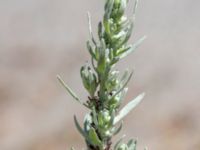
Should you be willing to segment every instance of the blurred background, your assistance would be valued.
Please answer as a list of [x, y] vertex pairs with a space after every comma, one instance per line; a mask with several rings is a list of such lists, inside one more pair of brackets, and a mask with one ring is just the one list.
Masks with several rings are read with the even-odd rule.
[[[77, 149], [82, 149], [84, 146], [84, 141], [74, 126], [73, 119], [73, 115], [76, 114], [82, 123], [83, 117], [87, 110], [72, 99], [59, 84], [56, 79], [56, 75], [60, 74], [63, 78], [84, 101], [87, 97], [86, 92], [83, 88], [79, 74], [79, 68], [89, 59], [89, 55], [86, 49], [85, 42], [89, 37], [86, 13], [89, 9], [92, 15], [92, 23], [93, 29], [95, 32], [98, 21], [102, 18], [104, 1], [96, 0], [84, 0], [80, 1], [60, 0], [0, 0], [0, 150], [65, 150], [73, 146]], [[128, 56], [126, 60], [122, 60], [117, 67], [122, 71], [126, 68], [134, 69], [135, 73], [133, 78], [129, 84], [129, 91], [124, 104], [145, 90], [147, 95], [143, 101], [125, 120], [124, 127], [120, 134], [126, 134], [125, 140], [131, 137], [139, 139], [139, 150], [146, 146], [151, 150], [200, 150], [200, 37], [200, 0], [169, 0], [165, 1], [157, 0], [141, 0], [138, 7], [136, 25], [133, 36], [130, 41], [132, 43], [145, 34], [149, 37], [137, 51]], [[128, 15], [132, 11], [133, 1], [131, 0], [128, 10]]]

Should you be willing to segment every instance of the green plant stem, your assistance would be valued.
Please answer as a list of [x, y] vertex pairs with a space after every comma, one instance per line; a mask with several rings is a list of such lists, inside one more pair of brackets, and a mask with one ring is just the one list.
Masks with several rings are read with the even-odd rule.
[[[120, 111], [119, 109], [128, 89], [127, 85], [130, 80], [132, 76], [132, 72], [125, 71], [121, 78], [119, 72], [115, 68], [116, 63], [123, 58], [124, 58], [136, 49], [143, 41], [145, 37], [142, 38], [132, 45], [127, 43], [131, 36], [135, 21], [135, 16], [138, 0], [135, 1], [135, 4], [132, 18], [128, 18], [125, 13], [126, 8], [129, 0], [106, 0], [104, 9], [105, 11], [104, 15], [103, 20], [99, 22], [98, 29], [98, 40], [95, 40], [92, 30], [91, 19], [90, 13], [88, 13], [89, 31], [91, 38], [92, 39], [87, 41], [87, 45], [88, 51], [91, 57], [92, 69], [89, 65], [85, 65], [81, 68], [80, 72], [83, 84], [89, 95], [86, 104], [84, 103], [83, 105], [90, 109], [90, 112], [86, 115], [84, 120], [83, 127], [79, 124], [77, 119], [78, 118], [74, 117], [75, 124], [78, 130], [85, 140], [87, 146], [87, 150], [111, 150], [112, 146], [115, 150], [136, 150], [136, 146], [137, 144], [136, 140], [129, 140], [127, 144], [123, 143], [121, 138], [114, 146], [112, 144], [112, 137], [120, 132], [122, 128], [122, 124], [121, 120], [143, 99], [144, 95], [143, 93], [130, 102], [123, 108]], [[73, 91], [66, 85], [62, 79], [58, 75], [58, 79], [62, 85], [63, 85], [73, 98], [82, 104], [79, 99]], [[121, 122], [120, 126], [117, 125], [118, 122]]]

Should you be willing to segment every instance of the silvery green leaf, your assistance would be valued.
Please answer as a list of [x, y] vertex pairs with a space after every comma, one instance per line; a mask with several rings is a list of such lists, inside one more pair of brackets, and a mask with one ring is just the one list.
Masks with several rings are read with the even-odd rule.
[[105, 42], [102, 38], [101, 42], [101, 46], [99, 50], [99, 58], [97, 66], [97, 69], [99, 73], [103, 74], [106, 72], [104, 72], [107, 66], [107, 62], [106, 61], [107, 57], [106, 56], [107, 52], [105, 52], [109, 50], [106, 50], [106, 47]]
[[103, 22], [105, 31], [109, 36], [111, 32], [110, 29], [111, 22], [110, 21], [110, 15], [111, 15], [114, 3], [114, 0], [107, 0], [107, 2], [105, 6], [105, 12]]
[[110, 24], [109, 20], [105, 19], [105, 16], [103, 22], [105, 31], [109, 36], [111, 33], [110, 28]]
[[113, 43], [115, 44], [113, 44], [115, 49], [118, 49], [122, 47], [125, 43], [126, 42], [124, 42], [127, 36], [127, 33], [125, 32], [124, 31], [124, 35], [117, 39], [113, 39]]
[[83, 84], [85, 88], [89, 93], [91, 96], [92, 97], [94, 96], [97, 86], [97, 81], [96, 76], [93, 72], [90, 67], [85, 65], [86, 66], [82, 66], [80, 70], [80, 72]]
[[125, 135], [123, 135], [116, 143], [114, 147], [114, 150], [118, 150], [119, 147], [122, 143], [123, 138], [124, 140]]
[[127, 0], [121, 0], [121, 1], [118, 13], [119, 16], [123, 15], [127, 4]]
[[131, 20], [126, 17], [127, 16], [122, 16], [119, 20], [119, 22], [120, 26], [119, 31], [124, 29], [122, 28], [128, 25], [126, 24], [129, 24]]
[[82, 66], [80, 70], [80, 74], [82, 79], [83, 84], [85, 88], [85, 89], [89, 91], [90, 87], [88, 77], [88, 73], [89, 75], [87, 67], [85, 64], [84, 66]]
[[130, 80], [132, 76], [133, 72], [131, 72], [125, 83], [121, 86], [119, 90], [115, 93], [113, 95], [110, 99], [111, 99], [120, 93], [126, 86]]
[[117, 34], [112, 36], [112, 40], [118, 41], [119, 39], [126, 36], [126, 32], [122, 30], [122, 31]]
[[144, 36], [135, 43], [128, 49], [125, 51], [120, 55], [120, 59], [124, 58], [125, 57], [134, 51], [134, 50], [140, 46], [142, 42], [146, 39], [146, 36]]
[[114, 57], [111, 62], [110, 64], [113, 65], [119, 61], [120, 59], [120, 57]]
[[118, 121], [119, 121], [123, 118], [134, 108], [139, 104], [144, 97], [145, 95], [145, 93], [143, 93], [141, 94], [135, 98], [135, 99], [130, 102], [124, 107], [123, 107], [119, 113], [115, 118], [114, 120], [114, 124], [118, 123]]
[[129, 71], [127, 68], [122, 76], [120, 81], [123, 83], [128, 79]]
[[104, 73], [106, 66], [106, 60], [105, 59], [101, 57], [98, 62], [97, 69], [99, 73], [104, 74], [105, 72]]
[[117, 79], [118, 75], [119, 75], [119, 71], [113, 70], [115, 71], [111, 71], [109, 75], [109, 80], [113, 80]]
[[93, 59], [94, 57], [95, 61], [97, 59], [94, 51], [92, 47], [93, 46], [91, 46], [89, 41], [87, 41], [87, 48], [89, 52]]
[[137, 8], [138, 6], [138, 1], [140, 0], [135, 0], [135, 3], [133, 11], [133, 18], [135, 22], [135, 17]]
[[105, 84], [105, 88], [106, 88], [108, 93], [113, 93], [113, 91], [118, 89], [119, 85], [119, 81], [118, 77], [119, 73], [118, 71], [111, 71], [107, 77], [108, 77], [107, 82]]
[[121, 93], [117, 95], [111, 99], [109, 97], [108, 106], [109, 104], [109, 108], [114, 109], [118, 108], [121, 100], [120, 97], [121, 99]]
[[89, 29], [90, 35], [92, 39], [93, 44], [96, 46], [97, 46], [96, 42], [93, 35], [91, 21], [91, 16], [89, 12], [86, 14], [88, 15], [88, 19]]
[[121, 144], [117, 150], [128, 150], [128, 146], [127, 145], [123, 143], [124, 144]]
[[98, 124], [100, 127], [104, 126], [104, 121], [102, 113], [98, 113]]
[[116, 55], [119, 56], [131, 48], [132, 48], [132, 45], [127, 45], [129, 46], [123, 46], [119, 49], [117, 51]]
[[91, 126], [92, 120], [91, 115], [90, 114], [86, 114], [84, 118], [84, 128], [85, 134], [87, 134]]
[[[100, 49], [102, 53], [101, 53], [103, 57], [105, 55], [106, 51], [107, 48], [106, 47], [105, 39], [101, 39], [100, 42]], [[105, 52], [103, 52], [104, 50]]]
[[103, 29], [102, 22], [99, 22], [98, 27], [98, 34], [100, 41], [103, 37]]
[[96, 126], [98, 126], [98, 123], [97, 114], [94, 106], [92, 109], [92, 115], [93, 121]]
[[82, 103], [79, 98], [71, 89], [62, 79], [58, 74], [57, 77], [58, 80], [61, 84], [68, 92], [75, 100], [82, 104]]
[[100, 53], [101, 49], [101, 48], [102, 47], [99, 46], [95, 47], [95, 55], [98, 63], [100, 56], [101, 51]]
[[116, 50], [115, 50], [112, 48], [110, 48], [109, 51], [109, 55], [108, 55], [110, 60], [114, 60], [113, 59], [115, 56]]
[[109, 110], [111, 111], [111, 115], [110, 126], [113, 126], [113, 124], [115, 116], [115, 109], [111, 109], [113, 110]]
[[124, 26], [124, 29], [120, 32], [124, 33], [120, 35], [120, 38], [114, 40], [115, 44], [114, 47], [118, 49], [119, 48], [126, 43], [127, 43], [127, 42], [129, 39], [132, 33], [133, 27], [133, 23], [131, 20], [130, 23], [126, 26]]
[[130, 139], [128, 143], [127, 143], [129, 150], [136, 150], [137, 141], [132, 139], [131, 140]]
[[88, 68], [88, 74], [89, 72], [88, 77], [90, 86], [89, 91], [89, 92], [91, 96], [92, 97], [93, 97], [96, 91], [97, 85], [98, 87], [97, 82], [97, 77], [96, 76], [91, 69], [92, 68]]
[[113, 108], [116, 109], [120, 107], [122, 101], [125, 97], [128, 90], [129, 89], [125, 87], [121, 92], [114, 97], [109, 98], [108, 103], [108, 105], [111, 107], [109, 108]]
[[94, 58], [91, 58], [91, 63], [93, 68], [97, 73], [96, 63], [95, 65]]
[[106, 19], [110, 18], [110, 14], [111, 15], [114, 3], [115, 0], [107, 0], [107, 2], [105, 6], [105, 15]]
[[134, 142], [134, 140], [132, 139], [130, 139], [127, 144], [129, 148]]
[[100, 146], [102, 145], [102, 143], [97, 134], [94, 128], [92, 126], [89, 132], [89, 137], [90, 141], [93, 145]]
[[137, 146], [137, 140], [135, 140], [135, 148], [134, 146], [133, 150], [136, 150]]
[[123, 125], [123, 122], [121, 122], [120, 126], [117, 128], [115, 128], [112, 134], [114, 135], [118, 134], [121, 130]]
[[82, 128], [78, 122], [76, 116], [74, 114], [74, 120], [77, 130], [79, 131], [82, 136], [86, 138], [87, 136]]
[[124, 88], [122, 92], [120, 94], [120, 101], [118, 103], [119, 107], [122, 101], [125, 97], [128, 90], [128, 88]]
[[132, 21], [130, 21], [129, 26], [128, 24], [126, 29], [125, 29], [127, 34], [126, 35], [125, 40], [124, 38], [123, 44], [126, 43], [127, 43], [127, 42], [131, 36], [133, 29], [134, 25]]
[[105, 109], [105, 110], [102, 111], [103, 121], [105, 124], [109, 123], [111, 119], [111, 116], [109, 111]]

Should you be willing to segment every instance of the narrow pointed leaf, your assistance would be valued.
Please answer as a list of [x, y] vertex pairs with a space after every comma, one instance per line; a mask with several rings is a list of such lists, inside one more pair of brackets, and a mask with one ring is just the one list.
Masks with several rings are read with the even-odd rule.
[[99, 22], [98, 27], [98, 34], [100, 41], [103, 37], [103, 27], [102, 22]]
[[109, 19], [113, 8], [114, 2], [114, 0], [108, 0], [107, 2], [105, 16], [106, 14], [106, 19]]
[[90, 129], [90, 127], [92, 120], [90, 114], [86, 114], [84, 118], [84, 130], [85, 134], [89, 134], [88, 133]]
[[143, 36], [143, 37], [139, 39], [136, 43], [133, 44], [130, 48], [120, 55], [120, 59], [121, 59], [125, 57], [131, 53], [137, 48], [138, 48], [141, 44], [146, 38], [146, 36]]
[[135, 143], [135, 148], [134, 146], [133, 150], [136, 150], [137, 144], [137, 140], [135, 140], [134, 145]]
[[120, 126], [116, 129], [114, 130], [113, 135], [114, 135], [118, 134], [121, 130], [123, 125], [123, 122], [121, 122]]
[[68, 92], [75, 100], [82, 104], [82, 103], [79, 98], [71, 89], [63, 80], [58, 74], [57, 77], [58, 80], [61, 84]]
[[96, 42], [93, 35], [91, 21], [91, 16], [89, 11], [87, 14], [88, 15], [88, 19], [89, 29], [90, 35], [92, 39], [93, 44], [96, 46], [97, 46]]
[[131, 34], [133, 30], [134, 25], [132, 21], [127, 27], [126, 26], [124, 30], [126, 30], [122, 32], [124, 32], [124, 36], [120, 36], [122, 37], [118, 40], [116, 40], [116, 44], [115, 47], [118, 48], [122, 46], [123, 44], [127, 43], [127, 42], [131, 36]]
[[129, 74], [129, 70], [127, 69], [126, 69], [120, 80], [122, 81], [127, 80], [127, 78]]
[[124, 84], [110, 99], [112, 99], [113, 98], [121, 92], [126, 86], [130, 80], [132, 76], [133, 72], [134, 71], [132, 71]]
[[134, 108], [139, 104], [144, 97], [145, 95], [145, 93], [143, 93], [141, 94], [135, 98], [135, 99], [130, 102], [124, 107], [122, 109], [119, 113], [115, 118], [114, 120], [114, 124], [118, 123], [118, 121], [119, 121], [123, 118]]
[[102, 143], [97, 134], [96, 133], [95, 129], [92, 127], [89, 132], [89, 138], [91, 143], [97, 146], [103, 145], [102, 144]]
[[91, 63], [93, 68], [97, 73], [97, 69], [94, 62], [94, 58], [91, 58]]
[[138, 6], [138, 1], [140, 0], [135, 0], [135, 3], [133, 11], [133, 18], [135, 22], [136, 11]]
[[93, 106], [92, 111], [93, 116], [92, 117], [95, 125], [98, 126], [97, 114], [95, 108]]
[[76, 116], [74, 114], [74, 121], [77, 129], [83, 137], [87, 137], [84, 131], [78, 122]]
[[114, 150], [117, 150], [118, 148], [121, 144], [123, 139], [124, 139], [125, 135], [123, 135], [117, 142], [114, 147]]
[[134, 142], [134, 140], [132, 139], [130, 139], [127, 144], [129, 148]]
[[135, 150], [136, 148], [137, 141], [132, 139], [130, 140], [129, 141], [127, 144], [129, 148], [129, 150]]
[[96, 56], [93, 50], [92, 46], [91, 46], [89, 41], [87, 41], [87, 48], [89, 52], [92, 57], [92, 58], [96, 59]]
[[113, 126], [115, 115], [115, 110], [113, 109], [111, 113], [111, 115], [110, 126]]
[[114, 0], [108, 0], [105, 8], [105, 13], [103, 22], [105, 31], [109, 36], [111, 34], [110, 27], [110, 22], [109, 21], [111, 13], [113, 8], [114, 2]]

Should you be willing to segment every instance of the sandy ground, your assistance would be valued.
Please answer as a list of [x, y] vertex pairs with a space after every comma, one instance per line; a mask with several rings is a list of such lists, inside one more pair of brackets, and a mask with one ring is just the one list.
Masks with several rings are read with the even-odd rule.
[[[65, 80], [80, 96], [84, 101], [86, 98], [86, 92], [82, 87], [79, 75], [79, 69], [89, 58], [85, 45], [85, 41], [89, 38], [88, 33], [86, 14], [87, 10], [91, 10], [94, 30], [103, 13], [103, 1], [91, 0], [80, 1], [58, 0], [0, 0], [0, 150], [65, 150], [72, 146], [81, 149], [84, 145], [83, 140], [74, 127], [72, 115], [76, 114], [81, 122], [84, 114], [87, 110], [75, 102], [56, 81], [56, 74], [62, 75]], [[144, 100], [125, 120], [125, 124], [121, 136], [124, 132], [128, 137], [137, 137], [139, 140], [139, 150], [147, 145], [150, 150], [200, 150], [200, 144], [200, 51], [200, 0], [169, 0], [165, 1], [157, 0], [141, 0], [137, 14], [137, 21], [134, 35], [130, 41], [133, 42], [143, 35], [147, 35], [148, 39], [144, 43], [135, 53], [129, 56], [126, 60], [122, 60], [118, 66], [119, 69], [124, 70], [124, 66], [135, 70], [135, 74], [129, 85], [129, 92], [124, 103], [136, 96], [141, 92], [145, 91], [147, 95]]]

